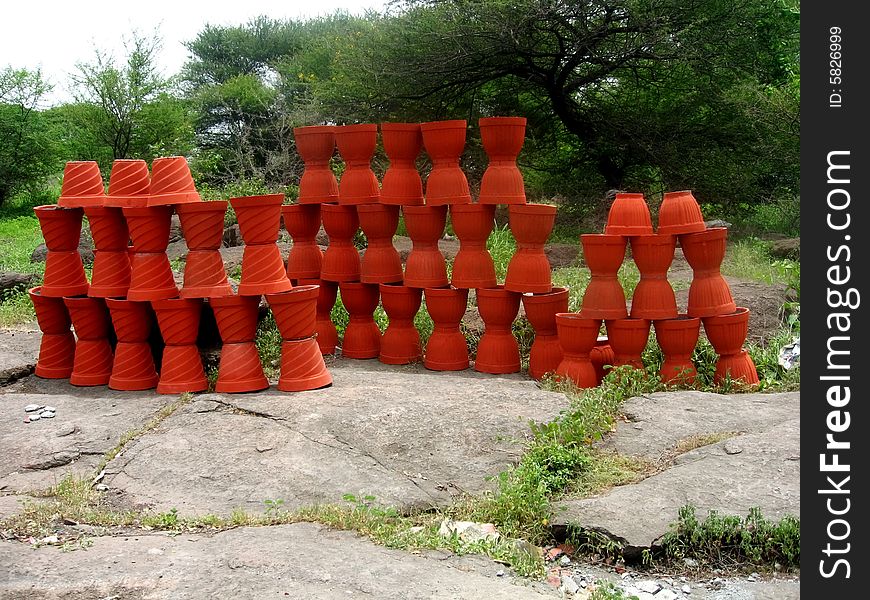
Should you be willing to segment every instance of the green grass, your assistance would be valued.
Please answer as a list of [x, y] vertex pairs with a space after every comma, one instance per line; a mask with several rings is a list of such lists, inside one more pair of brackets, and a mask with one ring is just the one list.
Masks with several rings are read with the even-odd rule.
[[[0, 272], [5, 271], [36, 274], [31, 286], [37, 286], [41, 282], [45, 267], [45, 262], [31, 263], [30, 258], [32, 252], [43, 240], [38, 221], [31, 208], [42, 203], [56, 202], [56, 197], [52, 199], [46, 191], [46, 194], [33, 197], [18, 196], [7, 201], [0, 210]], [[24, 288], [5, 293], [0, 299], [0, 328], [35, 320], [35, 311]]]
[[721, 270], [724, 275], [770, 284], [784, 284], [796, 288], [799, 293], [800, 267], [799, 262], [787, 259], [775, 260], [770, 256], [768, 243], [752, 237], [748, 237], [729, 244]]

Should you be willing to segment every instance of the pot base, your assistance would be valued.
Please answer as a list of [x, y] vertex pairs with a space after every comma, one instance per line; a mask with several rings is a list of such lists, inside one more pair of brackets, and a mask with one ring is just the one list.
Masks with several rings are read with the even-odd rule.
[[34, 373], [40, 378], [53, 379], [68, 379], [72, 374], [74, 364], [73, 360], [76, 344], [73, 334], [69, 331], [61, 334], [43, 334], [40, 344], [39, 355]]

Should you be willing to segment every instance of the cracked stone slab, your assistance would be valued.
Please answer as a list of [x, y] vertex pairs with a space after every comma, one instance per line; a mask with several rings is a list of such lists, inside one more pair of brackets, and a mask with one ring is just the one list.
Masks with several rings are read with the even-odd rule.
[[389, 367], [374, 361], [338, 360], [331, 368], [336, 385], [327, 389], [291, 394], [271, 390], [254, 394], [204, 394], [165, 421], [159, 428], [129, 446], [123, 456], [109, 463], [105, 482], [133, 506], [163, 511], [175, 508], [182, 514], [228, 514], [239, 507], [251, 512], [263, 512], [265, 499], [284, 500], [284, 508], [293, 509], [314, 504], [341, 502], [346, 494], [375, 496], [378, 502], [404, 509], [426, 508], [447, 503], [460, 492], [478, 493], [494, 484], [489, 480], [521, 455], [529, 431], [528, 420], [549, 421], [569, 404], [562, 394], [540, 390], [534, 382], [520, 377], [496, 377], [473, 373], [434, 373], [419, 367]]
[[41, 337], [41, 333], [36, 329], [34, 324], [33, 329], [6, 329], [0, 330], [0, 385], [5, 385], [14, 381], [28, 376], [33, 373], [36, 365]]
[[273, 527], [239, 528], [212, 535], [97, 537], [86, 551], [61, 553], [57, 548], [43, 547], [34, 550], [22, 543], [0, 541], [0, 560], [8, 575], [0, 581], [0, 596], [9, 600], [125, 598], [171, 599], [176, 600], [207, 598], [300, 598], [329, 600], [362, 597], [401, 600], [443, 598], [523, 600], [560, 597], [556, 590], [510, 576], [496, 577], [497, 570], [506, 568], [486, 558], [446, 556], [435, 552], [431, 557], [380, 547], [352, 533], [330, 530], [315, 524], [301, 523]]

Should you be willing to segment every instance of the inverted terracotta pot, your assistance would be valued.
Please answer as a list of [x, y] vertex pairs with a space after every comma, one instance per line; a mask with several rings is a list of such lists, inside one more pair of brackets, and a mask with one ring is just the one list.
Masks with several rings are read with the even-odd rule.
[[319, 204], [296, 204], [283, 206], [281, 210], [285, 228], [292, 238], [293, 243], [287, 261], [287, 276], [291, 279], [320, 279], [323, 259], [323, 253], [316, 241], [316, 237], [321, 223], [321, 210]]
[[518, 292], [545, 293], [552, 289], [551, 267], [544, 251], [544, 245], [554, 225], [556, 210], [555, 206], [539, 204], [509, 206], [509, 220], [511, 231], [517, 241], [517, 250], [509, 262], [505, 282], [505, 289]]
[[222, 240], [227, 201], [211, 201], [205, 202], [182, 204], [175, 207], [180, 219], [181, 226], [189, 251], [185, 262], [184, 283], [180, 293], [181, 298], [205, 298], [225, 296], [233, 293], [227, 279], [223, 261], [219, 251]]
[[73, 371], [76, 341], [70, 328], [71, 323], [68, 311], [64, 303], [63, 299], [43, 296], [40, 287], [36, 287], [29, 290], [29, 295], [34, 306], [39, 327], [42, 333], [38, 358], [34, 372], [38, 377], [52, 379], [68, 379]]
[[105, 194], [102, 177], [98, 165], [95, 161], [70, 161], [65, 164], [61, 193], [57, 205], [66, 208], [83, 208], [87, 206], [101, 206], [105, 199]]
[[380, 204], [359, 206], [357, 209], [360, 225], [367, 238], [368, 245], [361, 260], [360, 281], [364, 283], [392, 283], [401, 282], [403, 278], [401, 258], [392, 241], [397, 229], [399, 217], [399, 207]]
[[332, 321], [331, 313], [337, 297], [338, 283], [314, 279], [301, 279], [296, 282], [299, 286], [310, 285], [319, 285], [318, 292], [316, 322], [316, 338], [322, 354], [333, 354], [338, 344], [338, 336], [336, 327]]
[[209, 303], [214, 312], [219, 331], [223, 342], [215, 391], [221, 393], [239, 393], [263, 390], [269, 387], [269, 380], [265, 377], [255, 342], [258, 317], [259, 297], [234, 295], [210, 299]]
[[173, 394], [206, 390], [208, 386], [196, 340], [198, 335], [202, 303], [201, 299], [168, 299], [152, 302], [162, 336], [166, 344], [164, 350], [157, 392], [161, 394]]
[[562, 359], [562, 353], [557, 334], [555, 314], [568, 312], [568, 288], [553, 288], [551, 292], [540, 294], [523, 294], [522, 299], [526, 317], [532, 325], [535, 331], [535, 337], [530, 351], [529, 368], [529, 375], [538, 381], [547, 373], [555, 371]]
[[83, 212], [81, 208], [62, 208], [55, 205], [43, 205], [34, 208], [45, 242], [47, 250], [45, 271], [41, 288], [41, 295], [47, 297], [55, 297], [74, 296], [87, 294], [89, 286], [78, 250]]
[[414, 318], [420, 308], [422, 299], [422, 290], [401, 285], [381, 284], [379, 287], [382, 305], [389, 319], [388, 327], [382, 336], [379, 355], [379, 361], [386, 364], [407, 364], [420, 360], [422, 356], [422, 348], [420, 336], [414, 324]]
[[143, 160], [137, 159], [117, 159], [113, 162], [109, 181], [108, 192], [105, 198], [104, 206], [115, 207], [144, 207], [148, 204], [150, 189], [150, 175], [147, 163]]
[[416, 166], [416, 161], [422, 146], [422, 135], [420, 125], [416, 123], [382, 123], [380, 127], [384, 149], [390, 162], [382, 181], [379, 203], [389, 205], [422, 205], [424, 201], [422, 181]]
[[614, 354], [613, 366], [629, 365], [637, 369], [643, 369], [644, 367], [641, 356], [647, 344], [650, 328], [650, 320], [627, 318], [615, 320], [606, 320], [605, 325], [609, 342]]
[[497, 283], [494, 261], [486, 246], [487, 240], [494, 227], [495, 206], [480, 204], [457, 204], [450, 207], [451, 222], [454, 231], [460, 242], [460, 247], [453, 264], [451, 283], [456, 288], [472, 289], [496, 287]]
[[521, 294], [507, 290], [502, 285], [495, 288], [481, 289], [476, 292], [479, 313], [486, 326], [478, 346], [474, 369], [480, 372], [502, 374], [520, 372], [520, 357], [518, 343], [512, 331], [512, 325], [518, 313]]
[[447, 120], [421, 124], [423, 143], [433, 165], [425, 185], [425, 204], [436, 206], [452, 204], [467, 204], [471, 202], [470, 190], [466, 176], [460, 166], [460, 159], [465, 145], [467, 124], [465, 120]]
[[657, 232], [661, 234], [677, 235], [704, 231], [706, 227], [700, 208], [691, 191], [680, 191], [676, 192], [668, 192], [664, 194], [662, 203], [659, 209]]
[[235, 211], [245, 246], [243, 253], [241, 280], [237, 290], [240, 295], [262, 295], [282, 292], [292, 289], [292, 285], [287, 275], [285, 265], [277, 244], [279, 232], [283, 194], [264, 195], [234, 198], [230, 198], [230, 203]]
[[339, 197], [339, 189], [337, 180], [330, 167], [329, 163], [335, 151], [335, 126], [307, 126], [293, 129], [297, 150], [305, 165], [304, 171], [300, 181], [298, 203], [303, 204], [333, 202], [337, 202]]
[[70, 384], [78, 386], [93, 386], [106, 385], [109, 381], [112, 372], [113, 354], [109, 339], [111, 324], [109, 314], [104, 300], [100, 298], [77, 297], [73, 298], [68, 297], [63, 300], [69, 313], [77, 338], [73, 370], [70, 376]]
[[617, 193], [614, 201], [610, 207], [604, 233], [609, 234], [627, 236], [649, 235], [653, 234], [653, 228], [649, 208], [642, 193]]
[[377, 124], [358, 124], [352, 125], [340, 126], [336, 128], [336, 144], [346, 167], [339, 183], [339, 204], [348, 205], [370, 204], [378, 202], [380, 190], [377, 178], [371, 168], [370, 164], [377, 145]]
[[427, 369], [439, 371], [457, 371], [469, 368], [470, 364], [466, 339], [460, 329], [460, 322], [466, 310], [468, 290], [452, 288], [427, 288], [425, 292], [426, 308], [435, 326], [425, 346], [424, 365]]
[[131, 270], [131, 278], [127, 299], [137, 301], [150, 301], [178, 297], [178, 291], [166, 252], [170, 233], [172, 206], [156, 206], [154, 207], [126, 207], [122, 209], [135, 250], [130, 258]]
[[111, 374], [108, 384], [110, 389], [128, 391], [152, 389], [157, 386], [159, 378], [156, 369], [149, 341], [153, 320], [150, 305], [145, 302], [138, 302], [121, 299], [107, 299], [106, 304], [109, 310], [117, 339]]
[[693, 277], [689, 292], [687, 311], [689, 316], [706, 317], [733, 313], [737, 308], [732, 296], [729, 286], [719, 270], [725, 255], [727, 232], [727, 228], [712, 228], [704, 231], [680, 236], [680, 243], [686, 258], [693, 271]]
[[128, 249], [129, 233], [125, 219], [120, 208], [103, 206], [85, 207], [84, 212], [87, 217], [94, 244], [94, 260], [92, 268], [91, 284], [87, 294], [92, 297], [126, 297], [129, 288], [131, 271]]
[[329, 237], [329, 244], [324, 254], [321, 275], [321, 279], [334, 282], [359, 281], [361, 272], [361, 263], [358, 251], [353, 243], [353, 238], [359, 227], [359, 220], [356, 206], [344, 206], [324, 203], [321, 207], [321, 214], [325, 231]]
[[315, 285], [297, 286], [287, 292], [266, 295], [266, 299], [269, 305], [283, 340], [293, 340], [304, 339], [315, 335], [316, 329], [316, 311], [319, 288]]
[[597, 381], [600, 386], [609, 367], [614, 364], [615, 354], [609, 343], [607, 336], [599, 336], [595, 344], [590, 353], [590, 359], [594, 368]]
[[152, 161], [148, 206], [169, 205], [175, 205], [192, 202], [200, 202], [201, 198], [196, 190], [186, 157], [181, 156], [156, 158]]
[[698, 372], [692, 361], [692, 356], [698, 341], [701, 320], [697, 318], [680, 315], [676, 318], [655, 321], [654, 326], [657, 341], [664, 355], [664, 361], [660, 369], [660, 375], [663, 382], [670, 384], [679, 384], [688, 385], [694, 383]]
[[601, 234], [582, 234], [581, 241], [585, 261], [591, 272], [591, 278], [584, 295], [580, 311], [584, 318], [597, 319], [625, 319], [628, 315], [624, 291], [616, 276], [625, 256], [626, 239], [620, 236]]
[[714, 377], [714, 383], [718, 384], [722, 384], [729, 380], [743, 383], [749, 385], [755, 385], [760, 382], [755, 365], [747, 350], [742, 350], [736, 354], [720, 356], [717, 362]]
[[728, 314], [709, 317], [703, 319], [705, 333], [719, 356], [713, 381], [719, 385], [729, 379], [752, 385], [759, 383], [759, 379], [754, 363], [748, 353], [743, 347], [748, 331], [750, 312], [747, 307], [737, 307], [735, 311]]
[[523, 145], [526, 125], [526, 117], [491, 117], [479, 119], [479, 124], [482, 144], [489, 158], [489, 163], [481, 181], [479, 201], [484, 204], [526, 204], [523, 176], [516, 164], [517, 157]]
[[342, 343], [342, 356], [347, 358], [362, 359], [377, 358], [380, 352], [381, 334], [379, 329], [373, 318], [373, 314], [378, 305], [379, 291], [378, 285], [355, 282], [341, 282], [339, 286], [342, 301], [349, 314], [349, 322], [345, 331]]
[[630, 238], [632, 256], [640, 272], [640, 278], [632, 297], [630, 317], [635, 318], [650, 319], [655, 320], [677, 318], [677, 307], [674, 291], [666, 277], [674, 256], [676, 240], [674, 236], [658, 234], [635, 236]]
[[602, 320], [586, 318], [577, 313], [557, 313], [556, 318], [557, 331], [562, 351], [563, 357], [555, 371], [557, 376], [570, 380], [579, 388], [597, 387], [598, 383], [595, 368], [592, 363], [590, 354], [595, 346], [597, 341]]
[[448, 279], [445, 259], [438, 246], [438, 241], [442, 236], [446, 222], [447, 206], [409, 206], [402, 209], [408, 234], [412, 241], [412, 249], [406, 260], [404, 279], [404, 284], [411, 287], [425, 288], [430, 287], [444, 287], [448, 285]]
[[281, 355], [281, 372], [277, 388], [282, 391], [294, 392], [318, 389], [332, 385], [333, 380], [331, 375], [327, 369], [315, 338], [311, 337], [306, 339], [291, 341], [286, 340], [282, 342]]

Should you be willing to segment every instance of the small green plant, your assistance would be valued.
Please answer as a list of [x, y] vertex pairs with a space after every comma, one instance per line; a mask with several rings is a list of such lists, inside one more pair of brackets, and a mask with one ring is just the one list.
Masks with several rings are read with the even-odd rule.
[[280, 499], [268, 499], [264, 500], [265, 508], [265, 514], [268, 516], [278, 516], [283, 510], [284, 504], [284, 500], [279, 498]]
[[281, 351], [282, 339], [278, 327], [270, 310], [268, 315], [259, 322], [255, 341], [264, 370], [267, 377], [272, 377], [276, 375], [280, 369]]
[[626, 593], [611, 582], [600, 580], [597, 581], [590, 597], [590, 600], [638, 600], [637, 596], [633, 595], [629, 596]]
[[178, 512], [176, 508], [172, 508], [170, 511], [157, 514], [153, 520], [156, 526], [162, 529], [173, 529], [178, 527], [179, 521]]

